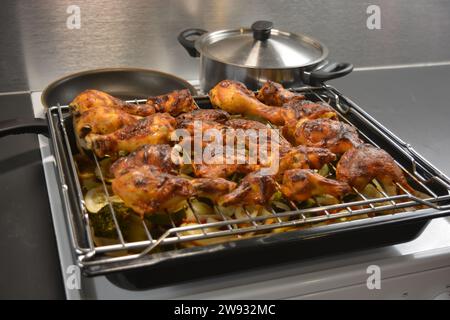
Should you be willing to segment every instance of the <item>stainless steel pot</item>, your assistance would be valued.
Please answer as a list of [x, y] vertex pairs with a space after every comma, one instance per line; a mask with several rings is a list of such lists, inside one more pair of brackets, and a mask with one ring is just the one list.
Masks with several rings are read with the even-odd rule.
[[288, 88], [301, 86], [305, 84], [315, 85], [328, 80], [344, 76], [353, 70], [353, 65], [349, 63], [331, 63], [327, 61], [328, 49], [320, 42], [307, 36], [273, 29], [273, 23], [268, 21], [257, 21], [249, 28], [216, 31], [210, 33], [202, 29], [188, 29], [181, 32], [177, 39], [192, 57], [200, 57], [200, 83], [203, 91], [207, 92], [220, 81], [226, 79], [231, 79], [243, 82], [252, 90], [257, 90], [266, 80], [272, 80], [280, 83]]

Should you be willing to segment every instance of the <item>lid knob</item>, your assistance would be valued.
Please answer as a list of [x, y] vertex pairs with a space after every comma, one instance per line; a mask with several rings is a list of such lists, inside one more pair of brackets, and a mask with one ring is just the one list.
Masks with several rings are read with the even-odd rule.
[[251, 28], [253, 32], [253, 36], [255, 40], [261, 41], [265, 41], [269, 38], [271, 33], [271, 29], [273, 28], [273, 23], [269, 21], [257, 21], [252, 24]]

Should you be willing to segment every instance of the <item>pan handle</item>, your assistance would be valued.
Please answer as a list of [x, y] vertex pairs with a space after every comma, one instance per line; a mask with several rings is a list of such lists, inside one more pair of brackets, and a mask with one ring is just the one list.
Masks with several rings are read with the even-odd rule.
[[309, 83], [312, 85], [319, 85], [326, 81], [342, 77], [348, 74], [353, 71], [353, 66], [351, 63], [341, 62], [332, 62], [328, 63], [319, 69], [314, 70], [310, 73], [309, 78]]
[[197, 40], [190, 39], [188, 38], [195, 36], [199, 37], [204, 34], [208, 32], [208, 31], [201, 29], [194, 28], [190, 28], [183, 31], [179, 34], [177, 40], [178, 38], [179, 43], [185, 48], [191, 57], [198, 57], [201, 55], [200, 54], [195, 47], [195, 41]]
[[27, 118], [15, 118], [17, 119], [12, 119], [0, 121], [0, 138], [5, 136], [18, 134], [31, 133], [48, 135], [49, 131], [47, 122], [45, 119]]

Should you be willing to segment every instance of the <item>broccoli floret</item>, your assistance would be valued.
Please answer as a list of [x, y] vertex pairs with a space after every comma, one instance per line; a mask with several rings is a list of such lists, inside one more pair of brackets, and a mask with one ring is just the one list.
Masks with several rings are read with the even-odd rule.
[[[162, 214], [154, 214], [145, 216], [144, 219], [148, 224], [153, 225], [172, 227], [171, 222], [172, 224], [169, 214], [165, 213], [160, 213]], [[181, 224], [186, 215], [185, 210], [183, 209], [179, 211], [171, 214], [172, 219], [175, 225], [177, 225]]]
[[[89, 216], [91, 225], [94, 231], [95, 236], [99, 237], [112, 238], [117, 238], [117, 233], [116, 228], [113, 217], [111, 213], [109, 205], [105, 205], [101, 210], [96, 213], [90, 213]], [[119, 226], [124, 237], [128, 237], [127, 236], [129, 232], [130, 221], [129, 217], [132, 213], [130, 209], [120, 203], [113, 203], [113, 208], [116, 215]]]

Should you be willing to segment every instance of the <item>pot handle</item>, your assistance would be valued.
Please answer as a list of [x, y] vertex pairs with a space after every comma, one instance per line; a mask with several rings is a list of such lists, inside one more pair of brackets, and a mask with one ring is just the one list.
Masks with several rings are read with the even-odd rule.
[[31, 118], [33, 119], [20, 118], [12, 119], [0, 121], [0, 138], [5, 136], [18, 134], [31, 133], [48, 135], [49, 131], [47, 121], [44, 119], [39, 119]]
[[309, 81], [311, 85], [319, 85], [324, 82], [333, 79], [339, 78], [344, 76], [348, 74], [353, 71], [353, 66], [351, 63], [341, 62], [333, 62], [327, 64], [321, 68], [317, 70], [312, 71], [309, 76]]
[[194, 28], [190, 28], [183, 31], [179, 34], [177, 38], [179, 42], [187, 51], [191, 57], [199, 57], [200, 53], [196, 50], [195, 45], [195, 40], [189, 39], [187, 38], [194, 36], [198, 36], [198, 37], [208, 32], [208, 31], [201, 29]]

